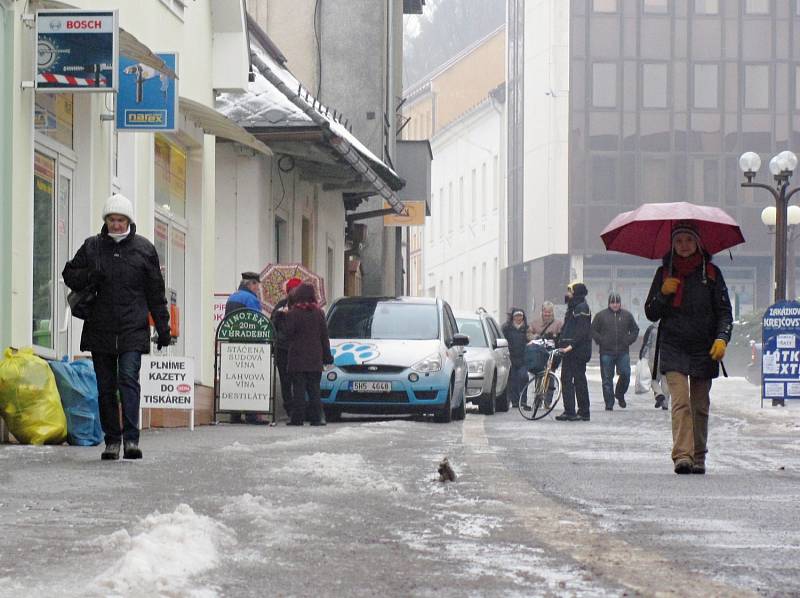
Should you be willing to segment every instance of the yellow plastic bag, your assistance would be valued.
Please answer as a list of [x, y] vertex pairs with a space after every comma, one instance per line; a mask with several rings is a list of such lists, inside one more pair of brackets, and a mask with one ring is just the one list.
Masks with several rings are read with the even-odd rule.
[[25, 348], [15, 352], [8, 347], [5, 351], [5, 357], [0, 363], [0, 412], [11, 433], [21, 444], [58, 444], [65, 441], [67, 433], [66, 419], [52, 371], [46, 362], [34, 354], [32, 348]]

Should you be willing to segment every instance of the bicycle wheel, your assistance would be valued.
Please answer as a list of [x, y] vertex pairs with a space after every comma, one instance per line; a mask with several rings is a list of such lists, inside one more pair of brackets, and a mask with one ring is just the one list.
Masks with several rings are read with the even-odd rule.
[[544, 418], [553, 411], [561, 396], [561, 386], [560, 381], [553, 371], [546, 375], [542, 372], [529, 379], [521, 394], [518, 409], [523, 418], [533, 421]]

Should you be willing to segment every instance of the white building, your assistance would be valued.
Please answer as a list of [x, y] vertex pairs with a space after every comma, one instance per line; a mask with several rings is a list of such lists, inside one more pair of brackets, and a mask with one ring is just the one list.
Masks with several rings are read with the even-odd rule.
[[423, 278], [427, 295], [444, 297], [456, 310], [473, 310], [481, 306], [497, 317], [502, 310], [499, 304], [498, 278], [500, 269], [500, 250], [503, 231], [501, 215], [502, 211], [504, 183], [502, 168], [504, 149], [502, 87], [473, 109], [438, 131], [431, 140], [433, 156], [431, 181], [432, 203], [431, 216], [427, 219], [423, 247]]

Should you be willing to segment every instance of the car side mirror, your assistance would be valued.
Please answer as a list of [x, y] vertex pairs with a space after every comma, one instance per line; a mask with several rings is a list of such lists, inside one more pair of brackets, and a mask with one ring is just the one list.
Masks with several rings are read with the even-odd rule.
[[451, 346], [465, 346], [469, 345], [469, 337], [466, 335], [458, 333], [453, 336]]
[[498, 338], [495, 342], [495, 348], [508, 348], [508, 342], [506, 339], [502, 338], [502, 339]]

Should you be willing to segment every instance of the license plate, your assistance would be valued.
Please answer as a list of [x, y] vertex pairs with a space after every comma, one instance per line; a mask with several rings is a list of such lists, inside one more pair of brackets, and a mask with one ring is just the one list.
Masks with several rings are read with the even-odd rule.
[[391, 390], [391, 382], [377, 381], [352, 381], [350, 388], [351, 390], [357, 392], [377, 393], [390, 392]]

